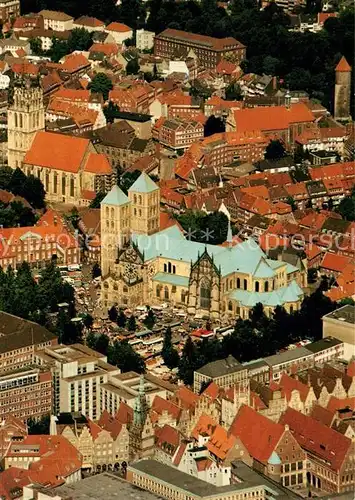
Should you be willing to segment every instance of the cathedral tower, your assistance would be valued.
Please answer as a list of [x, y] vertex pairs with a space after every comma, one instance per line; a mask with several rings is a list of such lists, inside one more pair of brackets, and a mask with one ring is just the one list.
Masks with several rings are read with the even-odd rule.
[[335, 69], [336, 75], [334, 102], [334, 118], [337, 120], [347, 120], [351, 119], [350, 112], [351, 86], [351, 68], [344, 56], [343, 56], [339, 62]]
[[13, 168], [21, 168], [22, 162], [26, 153], [30, 147], [37, 131], [44, 130], [45, 126], [43, 96], [42, 89], [32, 81], [28, 79], [24, 85], [15, 84], [11, 101], [8, 108], [8, 165]]
[[128, 191], [128, 196], [131, 203], [131, 228], [133, 233], [149, 235], [158, 232], [160, 228], [160, 189], [144, 171], [134, 183]]
[[154, 455], [154, 428], [149, 415], [149, 410], [145, 392], [145, 382], [144, 375], [140, 375], [140, 382], [139, 391], [135, 401], [134, 414], [133, 422], [129, 430], [129, 450], [130, 460], [134, 460]]
[[123, 247], [129, 241], [130, 233], [130, 200], [116, 184], [101, 202], [101, 218], [101, 265], [102, 275], [105, 276], [113, 266], [118, 256], [118, 249]]

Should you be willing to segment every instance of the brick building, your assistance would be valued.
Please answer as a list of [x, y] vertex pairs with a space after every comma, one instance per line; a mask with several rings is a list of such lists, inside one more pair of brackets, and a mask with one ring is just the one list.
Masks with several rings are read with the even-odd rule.
[[32, 322], [4, 312], [0, 312], [0, 372], [5, 372], [23, 368], [32, 363], [34, 354], [37, 350], [42, 349], [47, 346], [52, 346], [57, 345], [57, 337], [44, 327]]
[[10, 414], [17, 418], [28, 419], [29, 417], [38, 418], [49, 414], [52, 409], [52, 377], [50, 371], [45, 369], [33, 368], [22, 368], [8, 372], [3, 372], [0, 376], [0, 420]]
[[20, 0], [1, 0], [0, 3], [0, 8], [1, 22], [4, 23], [10, 20], [10, 18], [19, 16], [20, 14]]
[[193, 51], [198, 58], [202, 67], [214, 69], [222, 59], [226, 58], [234, 62], [239, 63], [245, 58], [246, 48], [242, 43], [231, 37], [220, 39], [168, 28], [161, 33], [155, 36], [154, 45], [154, 55], [171, 59], [178, 57], [186, 58], [190, 51]]
[[170, 119], [161, 118], [156, 123], [153, 129], [153, 138], [160, 142], [160, 143], [173, 149], [186, 149], [192, 144], [203, 138], [204, 134], [204, 127], [200, 122], [192, 120], [183, 120], [178, 118]]

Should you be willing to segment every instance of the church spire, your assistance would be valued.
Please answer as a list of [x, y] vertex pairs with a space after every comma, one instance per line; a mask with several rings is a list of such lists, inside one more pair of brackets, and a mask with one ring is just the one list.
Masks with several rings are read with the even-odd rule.
[[141, 375], [140, 378], [139, 390], [135, 400], [134, 413], [133, 424], [139, 426], [143, 426], [145, 422], [147, 416], [148, 408], [145, 391], [145, 384], [144, 375]]

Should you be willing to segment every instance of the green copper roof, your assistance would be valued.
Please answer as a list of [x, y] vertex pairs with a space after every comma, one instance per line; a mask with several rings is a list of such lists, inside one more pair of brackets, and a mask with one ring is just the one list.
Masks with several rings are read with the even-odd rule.
[[279, 457], [275, 451], [273, 451], [268, 461], [269, 464], [272, 465], [280, 465], [281, 463], [281, 461]]
[[120, 206], [125, 204], [129, 202], [129, 199], [117, 185], [115, 185], [102, 201], [101, 204]]
[[177, 286], [181, 286], [188, 287], [189, 282], [189, 278], [187, 277], [174, 274], [158, 272], [153, 278], [153, 281], [157, 281], [161, 283], [165, 283]]
[[230, 299], [238, 301], [243, 306], [254, 307], [258, 302], [266, 306], [274, 307], [278, 305], [280, 306], [290, 302], [296, 302], [303, 296], [303, 292], [296, 282], [292, 281], [288, 286], [279, 288], [280, 289], [267, 292], [251, 292], [243, 290], [234, 290], [229, 295]]
[[257, 278], [270, 278], [274, 277], [275, 273], [273, 269], [270, 267], [265, 259], [261, 258], [257, 267], [254, 273], [254, 277]]
[[152, 192], [158, 189], [158, 187], [152, 180], [152, 179], [144, 172], [143, 171], [139, 178], [135, 181], [131, 187], [130, 186], [129, 192], [148, 193]]

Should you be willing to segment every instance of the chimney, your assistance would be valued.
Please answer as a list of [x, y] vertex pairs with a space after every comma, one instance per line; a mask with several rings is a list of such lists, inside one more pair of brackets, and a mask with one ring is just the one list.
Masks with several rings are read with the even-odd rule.
[[272, 86], [273, 90], [277, 90], [277, 77], [275, 76], [273, 76], [272, 81]]

